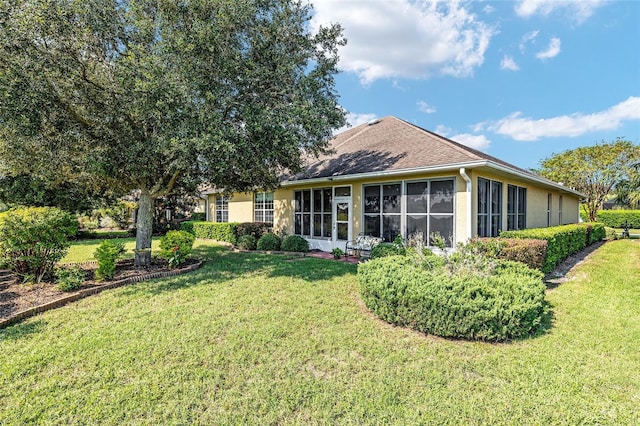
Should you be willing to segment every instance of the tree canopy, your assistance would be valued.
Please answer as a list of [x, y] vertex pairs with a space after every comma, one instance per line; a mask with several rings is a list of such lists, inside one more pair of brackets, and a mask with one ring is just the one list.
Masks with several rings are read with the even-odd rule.
[[620, 138], [613, 142], [602, 142], [593, 146], [581, 147], [555, 154], [541, 162], [541, 167], [538, 171], [541, 175], [556, 182], [561, 182], [587, 195], [584, 205], [590, 221], [596, 221], [598, 211], [602, 206], [607, 197], [618, 184], [628, 178], [634, 163], [640, 159], [640, 146], [636, 145], [629, 141]]
[[334, 79], [338, 59], [337, 48], [345, 42], [339, 25], [327, 26], [312, 34], [308, 24], [313, 9], [297, 0], [190, 0], [179, 2], [140, 0], [50, 0], [39, 2], [4, 0], [0, 6], [0, 171], [5, 176], [26, 174], [55, 183], [74, 181], [98, 191], [107, 188], [120, 193], [138, 189], [140, 194], [136, 262], [148, 264], [151, 239], [151, 211], [154, 198], [169, 194], [177, 184], [192, 185], [203, 180], [232, 192], [275, 187], [282, 170], [299, 171], [306, 155], [316, 155], [326, 149], [332, 130], [345, 124], [344, 113], [337, 103]]

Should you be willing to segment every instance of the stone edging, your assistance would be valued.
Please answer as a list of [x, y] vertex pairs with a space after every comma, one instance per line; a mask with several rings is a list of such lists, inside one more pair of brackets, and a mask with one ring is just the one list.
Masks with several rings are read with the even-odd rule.
[[152, 279], [170, 277], [182, 274], [196, 270], [202, 266], [202, 260], [183, 268], [179, 269], [129, 277], [102, 285], [82, 290], [60, 298], [42, 305], [23, 310], [8, 318], [0, 320], [0, 329], [10, 326], [22, 320], [43, 312], [53, 309], [61, 307], [67, 304], [101, 292], [105, 290], [116, 288], [132, 283], [140, 282]]

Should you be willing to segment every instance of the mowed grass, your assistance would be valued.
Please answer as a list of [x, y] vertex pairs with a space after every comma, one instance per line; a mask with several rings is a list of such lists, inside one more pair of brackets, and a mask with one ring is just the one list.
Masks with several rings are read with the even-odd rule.
[[[70, 247], [65, 257], [61, 261], [61, 263], [77, 263], [91, 261], [95, 261], [93, 254], [100, 244], [105, 239], [90, 239], [88, 240], [81, 240], [72, 242]], [[117, 238], [112, 241], [121, 241], [125, 243], [125, 252], [122, 257], [126, 259], [130, 258], [134, 258], [135, 238]], [[154, 238], [152, 241], [152, 254], [156, 255], [159, 250], [159, 238]]]
[[197, 252], [208, 260], [205, 267], [189, 275], [141, 283], [100, 294], [0, 331], [0, 424], [373, 424], [612, 424], [640, 424], [640, 242], [624, 240], [605, 244], [580, 266], [574, 279], [547, 293], [554, 312], [553, 327], [543, 336], [507, 344], [493, 344], [440, 339], [385, 324], [368, 313], [358, 298], [356, 266], [327, 260], [229, 252], [219, 247], [202, 245]]

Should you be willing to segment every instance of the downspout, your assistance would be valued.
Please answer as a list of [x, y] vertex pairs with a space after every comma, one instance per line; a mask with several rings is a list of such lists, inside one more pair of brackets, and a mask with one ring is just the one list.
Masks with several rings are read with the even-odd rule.
[[466, 182], [467, 206], [467, 212], [466, 235], [466, 240], [470, 239], [472, 236], [472, 182], [470, 178], [466, 173], [465, 168], [460, 168], [459, 172], [461, 176]]

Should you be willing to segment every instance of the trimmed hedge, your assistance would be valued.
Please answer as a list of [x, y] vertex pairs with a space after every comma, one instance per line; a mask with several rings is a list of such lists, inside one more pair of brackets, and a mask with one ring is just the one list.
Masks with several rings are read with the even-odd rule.
[[237, 247], [243, 250], [256, 250], [257, 245], [257, 241], [255, 237], [252, 235], [243, 235], [237, 238]]
[[525, 264], [532, 269], [542, 270], [544, 264], [547, 246], [547, 240], [531, 239], [501, 238], [477, 238], [471, 240], [466, 247], [470, 252], [500, 259], [520, 262]]
[[237, 223], [229, 222], [222, 223], [214, 222], [202, 222], [186, 221], [181, 223], [180, 230], [191, 233], [197, 238], [210, 239], [223, 242], [227, 242], [232, 244], [236, 244], [236, 229], [238, 225]]
[[446, 267], [425, 268], [408, 256], [392, 256], [375, 259], [359, 265], [358, 274], [361, 295], [366, 306], [382, 319], [395, 325], [406, 326], [425, 333], [446, 337], [490, 341], [505, 341], [536, 334], [543, 326], [549, 308], [544, 299], [545, 291], [541, 272], [533, 270], [520, 263], [503, 261], [488, 275], [470, 272], [459, 274], [448, 274]]
[[623, 228], [626, 222], [628, 222], [631, 229], [640, 229], [640, 210], [600, 210], [597, 215], [597, 222], [603, 224], [608, 227], [617, 228]]
[[603, 224], [597, 223], [582, 223], [544, 228], [536, 228], [513, 231], [501, 231], [500, 238], [537, 239], [547, 241], [547, 245], [545, 257], [542, 267], [542, 271], [546, 273], [552, 272], [560, 262], [578, 251], [595, 242], [605, 238], [606, 234]]

